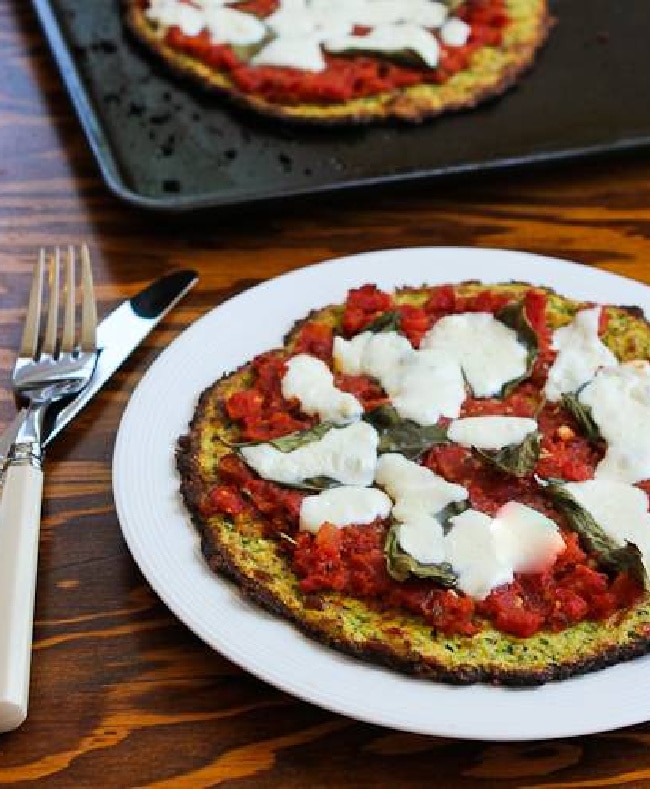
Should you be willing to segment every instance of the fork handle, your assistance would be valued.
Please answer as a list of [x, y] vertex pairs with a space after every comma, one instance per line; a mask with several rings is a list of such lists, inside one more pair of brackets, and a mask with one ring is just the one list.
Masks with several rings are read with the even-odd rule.
[[27, 716], [34, 604], [43, 476], [42, 470], [34, 465], [25, 463], [10, 465], [7, 469], [0, 504], [0, 732], [14, 729], [21, 725]]

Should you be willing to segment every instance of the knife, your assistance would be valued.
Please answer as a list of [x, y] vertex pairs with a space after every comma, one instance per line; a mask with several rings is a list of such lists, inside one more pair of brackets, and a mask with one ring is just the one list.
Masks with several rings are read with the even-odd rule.
[[[100, 350], [94, 373], [88, 385], [70, 401], [51, 406], [44, 428], [42, 446], [46, 447], [88, 402], [159, 322], [198, 281], [197, 272], [190, 270], [181, 270], [159, 278], [133, 297], [126, 301], [101, 321], [97, 328], [97, 345]], [[0, 485], [11, 448], [28, 410], [22, 408], [0, 436]]]
[[[18, 528], [17, 505], [12, 497], [7, 496], [0, 504], [3, 525], [13, 525], [3, 533], [3, 547], [6, 551], [4, 566], [2, 581], [3, 594], [0, 598], [0, 620], [3, 636], [0, 646], [0, 733], [17, 728], [27, 718], [33, 609], [38, 541], [38, 528], [25, 531]], [[159, 279], [116, 309], [100, 323], [97, 329], [97, 343], [100, 353], [90, 382], [82, 392], [60, 408], [44, 427], [43, 445], [48, 444], [86, 404], [122, 363], [198, 279], [195, 271], [180, 271]], [[28, 411], [23, 408], [0, 437], [0, 449], [4, 465]], [[22, 507], [34, 506], [30, 498], [18, 503]], [[38, 523], [38, 514], [33, 520]]]

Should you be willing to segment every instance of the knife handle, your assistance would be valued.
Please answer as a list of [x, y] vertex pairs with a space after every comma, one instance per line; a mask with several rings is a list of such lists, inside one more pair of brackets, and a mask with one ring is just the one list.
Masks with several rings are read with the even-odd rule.
[[27, 716], [34, 604], [39, 535], [43, 474], [41, 468], [28, 464], [10, 464], [7, 469], [0, 504], [0, 732], [12, 730], [21, 725]]

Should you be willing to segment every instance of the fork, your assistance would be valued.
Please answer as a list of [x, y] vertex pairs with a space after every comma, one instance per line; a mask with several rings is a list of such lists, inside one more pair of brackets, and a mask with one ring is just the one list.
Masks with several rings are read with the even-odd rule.
[[[96, 332], [97, 319], [89, 251], [84, 244], [78, 253], [70, 246], [65, 253], [58, 247], [50, 256], [42, 249], [35, 267], [20, 349], [12, 374], [12, 383], [16, 394], [29, 402], [26, 417], [19, 430], [8, 460], [0, 509], [0, 732], [14, 729], [26, 719], [28, 704], [30, 664], [43, 474], [41, 441], [49, 405], [79, 393], [91, 379], [97, 359]], [[75, 273], [77, 255], [80, 259], [80, 321], [77, 321], [77, 300]], [[46, 314], [42, 316], [43, 279], [46, 268], [48, 273], [48, 298]], [[63, 312], [63, 324], [59, 332], [59, 312]]]

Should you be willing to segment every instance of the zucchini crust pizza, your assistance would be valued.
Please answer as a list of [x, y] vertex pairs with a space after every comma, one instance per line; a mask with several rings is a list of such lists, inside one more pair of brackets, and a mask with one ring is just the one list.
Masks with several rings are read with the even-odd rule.
[[139, 40], [162, 59], [174, 71], [261, 114], [314, 124], [355, 124], [395, 118], [416, 123], [447, 111], [469, 108], [490, 97], [502, 94], [531, 66], [553, 23], [544, 0], [125, 0], [127, 24]]
[[536, 285], [465, 283], [382, 291], [370, 284], [350, 291], [344, 304], [327, 306], [298, 321], [281, 347], [263, 353], [203, 391], [187, 434], [180, 438], [177, 453], [182, 496], [201, 535], [204, 555], [212, 570], [233, 580], [247, 597], [294, 623], [306, 634], [346, 653], [414, 675], [452, 683], [538, 684], [605, 667], [650, 651], [650, 362], [650, 327], [638, 308], [578, 302]]

